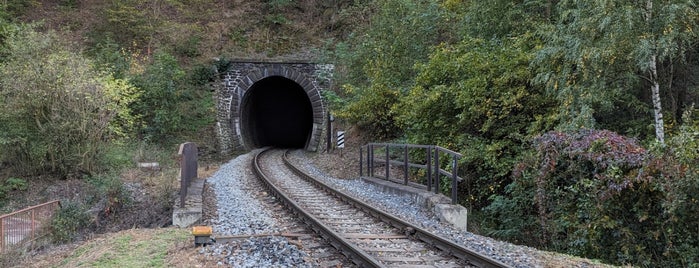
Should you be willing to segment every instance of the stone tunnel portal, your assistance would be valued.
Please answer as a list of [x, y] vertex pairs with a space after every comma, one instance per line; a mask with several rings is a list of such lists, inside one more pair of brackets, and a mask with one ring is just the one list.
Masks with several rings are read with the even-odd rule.
[[241, 131], [247, 148], [258, 148], [268, 146], [286, 148], [305, 148], [311, 136], [313, 125], [313, 110], [311, 102], [303, 87], [294, 81], [281, 76], [270, 76], [255, 82], [247, 91], [241, 102]]

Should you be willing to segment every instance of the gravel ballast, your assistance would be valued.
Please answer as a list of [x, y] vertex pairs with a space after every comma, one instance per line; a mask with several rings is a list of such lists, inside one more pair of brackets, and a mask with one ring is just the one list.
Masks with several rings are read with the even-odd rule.
[[[356, 179], [341, 179], [331, 177], [308, 161], [309, 157], [306, 152], [298, 150], [290, 154], [290, 161], [312, 177], [319, 178], [336, 189], [370, 204], [382, 210], [443, 237], [465, 246], [470, 249], [514, 267], [555, 267], [563, 262], [566, 267], [594, 267], [600, 264], [588, 262], [584, 259], [575, 258], [559, 260], [558, 257], [553, 257], [551, 253], [542, 251], [529, 247], [516, 245], [456, 229], [452, 225], [441, 222], [432, 212], [415, 203], [414, 199], [408, 196], [385, 193], [378, 186]], [[571, 259], [581, 260], [571, 262]]]
[[[594, 267], [605, 266], [588, 260], [573, 257], [569, 258], [528, 247], [515, 245], [463, 231], [441, 222], [429, 211], [414, 203], [413, 199], [409, 197], [385, 193], [373, 185], [357, 179], [340, 179], [329, 176], [312, 163], [306, 152], [298, 150], [290, 154], [290, 161], [309, 174], [352, 196], [369, 203], [404, 220], [431, 231], [477, 252], [482, 253], [514, 267], [549, 267], [563, 265], [569, 267]], [[218, 218], [212, 220], [215, 235], [251, 235], [277, 232], [277, 222], [250, 190], [258, 188], [252, 182], [257, 180], [250, 166], [253, 157], [256, 151], [237, 157], [222, 166], [207, 182], [216, 196]], [[252, 238], [234, 243], [217, 244], [201, 249], [200, 253], [220, 259], [219, 264], [236, 267], [314, 267], [312, 260], [307, 260], [307, 255], [283, 237]]]
[[[256, 151], [239, 156], [220, 167], [218, 171], [206, 180], [216, 196], [218, 218], [212, 219], [214, 234], [224, 236], [270, 234], [278, 231], [276, 219], [265, 209], [263, 204], [255, 197], [254, 192], [260, 190], [253, 180], [257, 180], [250, 166], [252, 160]], [[199, 254], [219, 259], [218, 265], [223, 265], [231, 267], [313, 267], [306, 262], [307, 254], [283, 237], [267, 236], [269, 237], [253, 237], [240, 241], [225, 243], [216, 243], [201, 249]]]

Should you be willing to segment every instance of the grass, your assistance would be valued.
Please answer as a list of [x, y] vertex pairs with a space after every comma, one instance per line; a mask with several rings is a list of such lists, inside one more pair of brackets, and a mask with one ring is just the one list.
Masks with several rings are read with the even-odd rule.
[[174, 245], [182, 243], [192, 239], [188, 229], [166, 228], [160, 229], [136, 229], [128, 230], [91, 240], [77, 248], [59, 264], [52, 267], [170, 267], [166, 260], [167, 255]]

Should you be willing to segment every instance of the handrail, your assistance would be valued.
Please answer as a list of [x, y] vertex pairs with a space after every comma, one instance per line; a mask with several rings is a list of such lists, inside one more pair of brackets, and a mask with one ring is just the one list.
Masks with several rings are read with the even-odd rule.
[[[439, 193], [441, 175], [451, 177], [451, 196], [452, 204], [456, 204], [458, 201], [457, 191], [458, 183], [465, 180], [458, 176], [458, 160], [464, 156], [459, 153], [439, 146], [433, 145], [400, 144], [398, 143], [368, 143], [360, 148], [360, 176], [364, 176], [365, 164], [366, 163], [367, 176], [381, 178], [373, 174], [378, 164], [382, 164], [385, 168], [385, 173], [383, 178], [387, 180], [395, 180], [391, 177], [390, 170], [391, 165], [403, 167], [403, 185], [409, 185], [408, 178], [409, 168], [414, 168], [427, 170], [425, 179], [427, 190]], [[425, 157], [416, 163], [409, 160], [409, 150], [425, 150]], [[451, 158], [452, 171], [442, 169], [440, 161], [440, 155], [445, 155]], [[402, 150], [402, 157], [391, 159], [391, 150]], [[379, 159], [375, 158], [377, 148], [379, 152], [383, 149], [384, 154]], [[364, 158], [365, 154], [366, 149], [366, 162]]]
[[0, 236], [2, 237], [0, 241], [0, 253], [6, 250], [8, 246], [16, 245], [25, 241], [31, 241], [37, 238], [41, 235], [37, 230], [43, 228], [45, 223], [50, 220], [57, 208], [60, 208], [60, 201], [56, 200], [30, 207], [7, 214], [0, 216]]

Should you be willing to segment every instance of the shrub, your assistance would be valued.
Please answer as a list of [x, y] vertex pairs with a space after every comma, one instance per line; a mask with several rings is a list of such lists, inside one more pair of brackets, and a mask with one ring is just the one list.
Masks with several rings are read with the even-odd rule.
[[683, 116], [684, 123], [680, 128], [679, 133], [668, 140], [667, 149], [661, 151], [660, 158], [652, 163], [650, 169], [655, 169], [662, 182], [660, 186], [666, 195], [662, 204], [664, 211], [661, 233], [667, 238], [666, 251], [662, 255], [667, 262], [667, 266], [699, 267], [699, 216], [699, 126], [696, 121], [691, 119], [691, 108]]
[[11, 197], [13, 192], [18, 191], [26, 191], [28, 188], [28, 182], [23, 179], [11, 177], [5, 180], [0, 186], [0, 205]]
[[397, 103], [398, 118], [410, 143], [434, 144], [460, 151], [464, 157], [459, 160], [459, 167], [470, 181], [461, 185], [471, 188], [469, 199], [460, 201], [479, 209], [487, 205], [489, 196], [502, 193], [511, 180], [512, 166], [518, 162], [527, 145], [529, 136], [543, 129], [549, 129], [551, 109], [555, 104], [551, 98], [546, 97], [542, 89], [528, 84], [533, 75], [529, 69], [529, 61], [532, 55], [528, 47], [529, 43], [525, 38], [509, 41], [487, 40], [465, 37], [459, 43], [452, 45], [442, 45], [435, 47], [427, 63], [415, 65], [419, 71], [415, 86]]
[[88, 226], [91, 222], [89, 214], [83, 206], [74, 202], [64, 202], [61, 207], [54, 216], [51, 221], [50, 228], [50, 236], [55, 243], [67, 243], [73, 241], [80, 230]]
[[93, 187], [97, 190], [93, 199], [93, 201], [103, 201], [104, 203], [100, 208], [101, 216], [109, 216], [120, 211], [121, 209], [130, 205], [132, 201], [128, 192], [124, 187], [123, 183], [118, 176], [109, 174], [104, 174], [102, 175], [88, 178], [88, 180]]
[[[136, 87], [140, 88], [143, 93], [132, 105], [134, 111], [141, 121], [140, 133], [146, 140], [153, 141], [162, 145], [169, 145], [177, 143], [173, 139], [198, 130], [203, 126], [211, 124], [215, 117], [213, 99], [210, 91], [204, 90], [200, 76], [187, 77], [186, 72], [182, 69], [174, 56], [164, 50], [159, 50], [154, 55], [152, 64], [146, 66], [143, 73], [135, 75], [132, 79]], [[197, 72], [207, 71], [203, 69]]]
[[[657, 178], [645, 168], [654, 157], [634, 140], [606, 130], [579, 130], [574, 132], [550, 132], [540, 136], [533, 141], [534, 149], [514, 170], [514, 182], [507, 186], [507, 195], [493, 197], [494, 201], [486, 210], [490, 219], [485, 225], [490, 228], [489, 234], [516, 241], [526, 242], [531, 245], [582, 256], [601, 259], [618, 264], [634, 264], [649, 265], [664, 252], [663, 234], [658, 216], [663, 214], [662, 206], [664, 195], [658, 185]], [[527, 237], [536, 237], [536, 240], [526, 240]]]
[[78, 173], [91, 173], [97, 170], [96, 160], [102, 148], [114, 134], [121, 134], [123, 129], [133, 122], [128, 106], [133, 99], [134, 91], [125, 81], [115, 79], [92, 68], [92, 63], [80, 54], [69, 49], [70, 45], [62, 41], [56, 33], [40, 33], [29, 27], [24, 28], [6, 37], [7, 56], [0, 65], [0, 145], [3, 160], [9, 162], [18, 174], [50, 173], [63, 177]]

